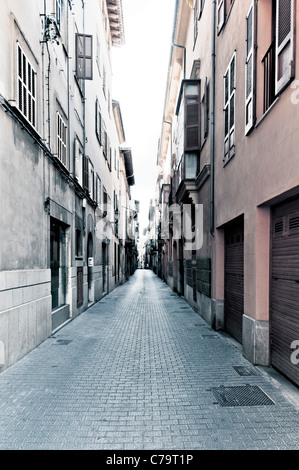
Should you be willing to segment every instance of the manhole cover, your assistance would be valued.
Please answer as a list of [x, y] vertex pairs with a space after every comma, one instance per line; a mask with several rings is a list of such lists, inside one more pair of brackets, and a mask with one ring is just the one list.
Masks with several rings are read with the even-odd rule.
[[207, 334], [201, 335], [203, 337], [201, 338], [208, 339], [219, 339], [219, 335]]
[[258, 375], [257, 371], [252, 368], [253, 367], [243, 366], [233, 366], [233, 367], [240, 376], [256, 376]]
[[67, 345], [72, 342], [72, 340], [60, 339], [56, 341], [56, 344], [61, 345]]
[[219, 405], [223, 407], [246, 406], [255, 406], [272, 405], [275, 403], [257, 386], [246, 385], [244, 386], [236, 386], [226, 387], [222, 386], [215, 388], [211, 389]]

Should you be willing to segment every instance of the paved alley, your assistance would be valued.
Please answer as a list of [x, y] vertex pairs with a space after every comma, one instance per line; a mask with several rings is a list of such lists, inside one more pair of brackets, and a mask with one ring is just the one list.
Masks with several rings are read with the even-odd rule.
[[254, 367], [243, 357], [239, 347], [224, 334], [211, 330], [196, 312], [149, 270], [138, 270], [125, 285], [118, 288], [60, 330], [21, 360], [0, 375], [0, 449], [50, 450], [83, 449], [176, 449], [185, 450], [210, 449], [299, 449], [297, 389], [263, 368]]

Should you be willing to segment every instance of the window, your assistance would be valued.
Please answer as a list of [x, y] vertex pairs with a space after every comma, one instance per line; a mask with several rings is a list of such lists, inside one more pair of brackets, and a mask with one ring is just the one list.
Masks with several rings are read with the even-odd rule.
[[96, 61], [99, 74], [101, 77], [101, 46], [100, 41], [98, 35], [97, 36], [97, 40], [96, 57]]
[[87, 155], [84, 155], [83, 158], [83, 188], [88, 191], [89, 189], [89, 159]]
[[95, 182], [94, 173], [94, 169], [92, 165], [91, 161], [89, 161], [89, 191], [90, 197], [93, 201], [95, 198], [94, 190]]
[[74, 173], [75, 177], [80, 185], [83, 186], [83, 160], [82, 149], [79, 142], [77, 138], [75, 138], [74, 143]]
[[18, 108], [22, 114], [27, 120], [35, 129], [36, 126], [36, 74], [32, 66], [28, 60], [20, 45], [18, 43]]
[[108, 138], [105, 123], [102, 119], [102, 138], [103, 152], [106, 159], [108, 158]]
[[198, 15], [199, 1], [201, 0], [194, 0], [194, 42], [195, 42], [197, 37], [198, 31]]
[[102, 144], [102, 119], [101, 112], [98, 99], [97, 101], [96, 99], [95, 110], [95, 130], [99, 143]]
[[245, 102], [245, 135], [252, 129], [254, 121], [254, 105], [253, 101], [254, 97], [254, 56], [255, 34], [255, 17], [254, 2], [250, 8], [248, 15], [246, 18], [246, 43], [247, 45], [245, 71], [245, 81], [246, 85]]
[[103, 68], [103, 80], [102, 87], [105, 98], [106, 96], [106, 71], [104, 65]]
[[184, 84], [185, 114], [185, 151], [191, 151], [200, 149], [200, 88], [199, 81], [194, 81], [190, 80]]
[[204, 88], [204, 92], [201, 105], [201, 113], [202, 115], [201, 120], [202, 124], [201, 128], [201, 135], [202, 135], [201, 139], [202, 145], [206, 139], [208, 135], [209, 125], [209, 85], [206, 77]]
[[76, 33], [76, 73], [77, 79], [92, 80], [93, 76], [93, 72], [92, 61], [93, 63], [92, 54], [92, 35], [87, 35]]
[[96, 175], [96, 201], [99, 206], [101, 206], [102, 201], [101, 192], [101, 181], [98, 175]]
[[218, 0], [218, 6], [217, 4], [218, 12], [218, 33], [220, 32], [224, 24], [225, 20], [225, 0]]
[[282, 91], [294, 76], [295, 70], [294, 65], [295, 55], [294, 57], [295, 31], [295, 0], [276, 0], [276, 76], [275, 90], [277, 94]]
[[56, 0], [55, 3], [55, 7], [56, 21], [58, 26], [60, 26], [61, 22], [62, 3], [62, 0]]
[[235, 53], [225, 74], [224, 79], [224, 124], [225, 129], [224, 146], [224, 163], [226, 163], [230, 158], [234, 156], [235, 152], [235, 101], [236, 79], [236, 55]]
[[58, 158], [65, 167], [67, 167], [67, 127], [60, 113], [58, 111], [57, 113], [57, 156]]
[[234, 0], [218, 0], [217, 8], [218, 10], [218, 34], [219, 34], [223, 27], [230, 12], [232, 6], [234, 2]]

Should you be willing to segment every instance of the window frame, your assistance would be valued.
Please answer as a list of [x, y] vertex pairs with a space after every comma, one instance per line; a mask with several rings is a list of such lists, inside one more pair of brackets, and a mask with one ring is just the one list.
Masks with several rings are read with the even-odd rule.
[[[245, 73], [245, 135], [248, 135], [252, 129], [254, 125], [255, 117], [255, 59], [256, 31], [256, 20], [255, 1], [252, 1], [250, 8], [246, 17], [246, 50]], [[248, 31], [248, 20], [250, 15], [252, 11], [251, 42], [251, 46], [248, 50]], [[251, 75], [250, 79], [251, 83], [251, 89], [248, 93], [248, 88], [249, 72]], [[251, 60], [251, 71], [249, 66]], [[250, 110], [251, 108], [251, 114], [248, 114]]]
[[[75, 37], [76, 39], [76, 76], [78, 80], [93, 80], [93, 36], [88, 34], [76, 33]], [[90, 55], [86, 53], [86, 41], [90, 39], [90, 45], [91, 53]], [[86, 62], [90, 60], [90, 73], [91, 74], [87, 75], [86, 70]], [[81, 38], [83, 41], [83, 52], [81, 55], [79, 48], [79, 42]], [[79, 60], [83, 60], [83, 69], [84, 70], [80, 71], [79, 64]]]
[[67, 124], [64, 119], [61, 112], [57, 111], [56, 115], [57, 117], [56, 121], [57, 129], [56, 137], [57, 153], [57, 157], [64, 167], [68, 169], [69, 168], [67, 154], [68, 147]]
[[[19, 41], [17, 41], [17, 69], [16, 73], [17, 79], [17, 107], [19, 111], [29, 124], [37, 131], [37, 98], [36, 94], [37, 90], [37, 79], [36, 81], [37, 74], [32, 64], [24, 50], [21, 45]], [[31, 74], [31, 84], [29, 89], [28, 78], [28, 66], [30, 66]], [[22, 56], [22, 62], [20, 65], [20, 53]], [[27, 97], [24, 100], [24, 91]], [[25, 60], [25, 70], [24, 67], [24, 58]], [[31, 110], [29, 114], [29, 109]]]
[[[285, 89], [295, 76], [295, 53], [294, 55], [296, 39], [295, 38], [295, 30], [296, 24], [295, 15], [296, 9], [295, 0], [290, 0], [291, 6], [290, 30], [286, 37], [283, 40], [281, 44], [279, 44], [279, 26], [280, 14], [279, 16], [280, 8], [279, 8], [281, 0], [276, 0], [276, 23], [275, 28], [276, 32], [275, 51], [275, 65], [276, 69], [275, 88], [275, 94], [278, 95]], [[279, 79], [279, 75], [278, 77], [279, 69], [279, 58], [286, 49], [290, 42], [290, 61], [287, 69]]]
[[[236, 113], [236, 50], [231, 59], [224, 75], [224, 156], [223, 160], [224, 166], [235, 154], [235, 135]], [[233, 61], [234, 63], [234, 78], [233, 82], [234, 86], [232, 87], [232, 83], [231, 70]], [[233, 124], [231, 124], [232, 116], [232, 106], [231, 108], [232, 98], [234, 103], [233, 108], [234, 116]], [[228, 126], [227, 133], [226, 130], [226, 113], [227, 111]], [[228, 95], [226, 89], [226, 77], [228, 77]], [[227, 147], [228, 151], [225, 151]]]

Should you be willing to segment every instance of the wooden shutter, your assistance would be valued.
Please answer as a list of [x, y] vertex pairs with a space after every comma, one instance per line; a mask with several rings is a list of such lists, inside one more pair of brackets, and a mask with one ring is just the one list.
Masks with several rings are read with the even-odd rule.
[[197, 85], [197, 95], [188, 95], [187, 97], [185, 92], [185, 118], [184, 122], [185, 126], [185, 151], [198, 151], [200, 148], [200, 118], [201, 114], [200, 103], [200, 87], [198, 82]]
[[226, 0], [218, 0], [218, 33], [220, 32], [224, 24], [225, 20], [225, 13], [226, 7], [225, 9], [226, 4]]
[[84, 155], [83, 160], [83, 185], [84, 189], [89, 189], [89, 160], [88, 156]]
[[246, 36], [247, 50], [246, 54], [245, 75], [246, 80], [245, 107], [245, 135], [252, 129], [254, 121], [254, 56], [255, 34], [255, 16], [254, 1], [250, 8], [248, 15], [246, 19]]
[[284, 88], [294, 76], [294, 70], [295, 72], [294, 63], [295, 59], [294, 54], [294, 41], [295, 31], [294, 27], [295, 17], [295, 0], [276, 0], [277, 21], [276, 22], [276, 76], [275, 89], [276, 95], [284, 89]]
[[76, 37], [76, 75], [78, 79], [92, 80], [93, 76], [93, 70], [92, 63], [93, 65], [92, 48], [92, 35], [78, 34], [77, 32]]
[[76, 179], [79, 180], [79, 143], [77, 139], [75, 137], [74, 144], [74, 174]]

